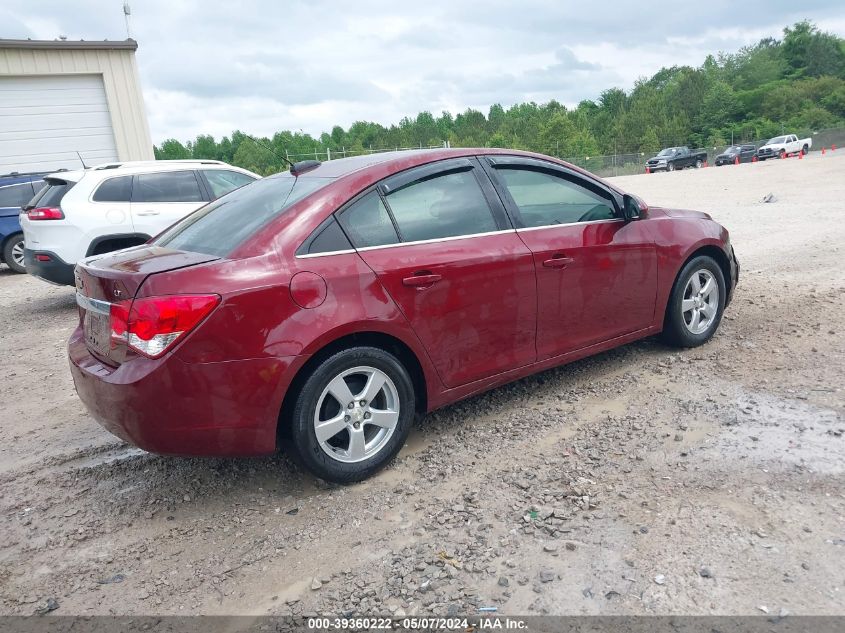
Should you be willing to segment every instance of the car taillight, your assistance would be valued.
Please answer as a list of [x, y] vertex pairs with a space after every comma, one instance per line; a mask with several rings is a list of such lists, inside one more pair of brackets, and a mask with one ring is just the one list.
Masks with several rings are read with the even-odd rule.
[[57, 220], [64, 219], [64, 214], [60, 208], [54, 207], [37, 207], [27, 211], [27, 216], [29, 220]]
[[110, 308], [111, 340], [112, 349], [121, 341], [137, 352], [152, 358], [157, 358], [166, 352], [179, 338], [193, 329], [218, 305], [221, 299], [219, 295], [172, 295], [137, 299], [113, 304]]

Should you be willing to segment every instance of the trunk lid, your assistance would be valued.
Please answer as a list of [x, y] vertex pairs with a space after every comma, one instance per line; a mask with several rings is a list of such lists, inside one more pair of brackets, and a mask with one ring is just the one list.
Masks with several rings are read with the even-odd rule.
[[127, 311], [139, 288], [150, 275], [189, 267], [221, 259], [212, 255], [174, 250], [151, 245], [146, 245], [86, 259], [75, 267], [75, 281], [80, 320], [88, 349], [94, 356], [107, 363], [117, 365], [125, 361], [128, 351], [126, 346], [119, 345], [115, 346], [111, 340], [112, 328], [111, 316], [115, 306], [122, 306]]

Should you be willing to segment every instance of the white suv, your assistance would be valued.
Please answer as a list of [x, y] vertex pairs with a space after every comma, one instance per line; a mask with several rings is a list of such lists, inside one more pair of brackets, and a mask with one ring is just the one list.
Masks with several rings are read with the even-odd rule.
[[142, 244], [204, 204], [261, 177], [251, 172], [219, 161], [193, 160], [173, 160], [114, 163], [102, 165], [83, 170], [58, 172], [45, 177], [46, 184], [25, 208], [20, 217], [25, 243], [24, 258], [27, 272], [52, 283], [74, 285], [74, 264], [85, 257]]

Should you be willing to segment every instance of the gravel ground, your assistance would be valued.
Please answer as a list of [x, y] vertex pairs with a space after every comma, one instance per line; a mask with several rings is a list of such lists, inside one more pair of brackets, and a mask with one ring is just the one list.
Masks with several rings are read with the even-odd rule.
[[742, 268], [739, 290], [716, 337], [704, 347], [679, 352], [651, 339], [529, 378], [434, 413], [419, 423], [396, 463], [370, 481], [348, 487], [329, 486], [298, 470], [283, 456], [250, 460], [161, 458], [128, 447], [93, 423], [74, 394], [63, 346], [77, 319], [72, 292], [0, 269], [1, 350], [4, 368], [0, 389], [0, 613], [113, 614], [469, 614], [486, 605], [513, 614], [845, 614], [845, 429], [842, 381], [845, 370], [843, 348], [845, 152], [829, 156], [617, 179], [619, 184], [652, 203], [704, 209], [729, 228]]

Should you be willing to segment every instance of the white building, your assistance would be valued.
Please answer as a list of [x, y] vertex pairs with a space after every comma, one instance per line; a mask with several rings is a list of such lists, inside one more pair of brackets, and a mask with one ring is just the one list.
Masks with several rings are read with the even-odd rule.
[[0, 39], [0, 173], [56, 170], [81, 167], [79, 154], [87, 165], [113, 161], [144, 160], [153, 159], [153, 149], [135, 59], [137, 41], [49, 41]]

